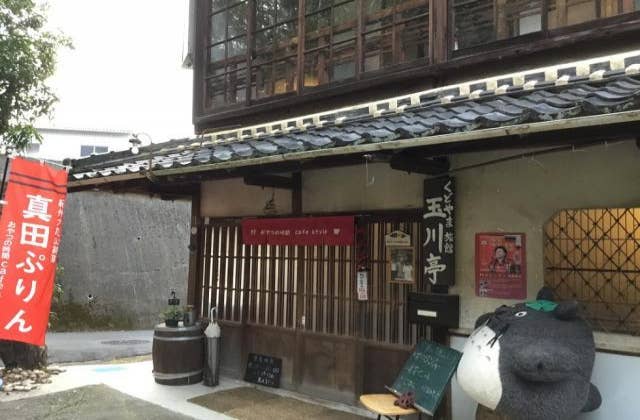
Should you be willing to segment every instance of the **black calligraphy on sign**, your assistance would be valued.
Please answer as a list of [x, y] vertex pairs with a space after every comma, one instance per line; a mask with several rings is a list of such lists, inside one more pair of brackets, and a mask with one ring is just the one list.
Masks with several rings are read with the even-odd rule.
[[455, 281], [454, 239], [455, 225], [454, 220], [455, 198], [455, 186], [454, 179], [450, 177], [444, 177], [425, 180], [424, 189], [423, 232], [423, 276], [433, 285], [454, 285]]
[[245, 381], [275, 388], [279, 388], [282, 368], [282, 359], [253, 353], [249, 353], [245, 375]]

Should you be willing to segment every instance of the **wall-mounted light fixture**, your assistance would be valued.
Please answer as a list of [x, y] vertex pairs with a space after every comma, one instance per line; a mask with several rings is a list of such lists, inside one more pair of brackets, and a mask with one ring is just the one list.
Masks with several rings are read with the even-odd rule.
[[142, 143], [138, 136], [138, 134], [132, 134], [132, 136], [129, 140], [130, 145], [131, 143], [131, 147], [130, 149], [131, 153], [135, 155], [139, 153], [139, 147]]

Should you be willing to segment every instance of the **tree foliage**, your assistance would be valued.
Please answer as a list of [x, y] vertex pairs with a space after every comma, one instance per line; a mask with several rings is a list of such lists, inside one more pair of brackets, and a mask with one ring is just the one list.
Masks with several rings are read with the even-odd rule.
[[37, 4], [32, 0], [0, 0], [0, 140], [3, 144], [13, 146], [19, 150], [24, 148], [34, 140], [41, 141], [40, 136], [33, 125], [39, 117], [49, 115], [57, 99], [50, 87], [46, 85], [46, 80], [54, 73], [58, 48], [71, 45], [68, 39], [62, 35], [45, 29], [46, 17], [44, 4]]

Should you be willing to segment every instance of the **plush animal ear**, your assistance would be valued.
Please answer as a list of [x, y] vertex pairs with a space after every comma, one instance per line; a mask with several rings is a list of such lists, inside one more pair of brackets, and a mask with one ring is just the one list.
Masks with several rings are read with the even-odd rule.
[[493, 314], [494, 313], [486, 313], [477, 318], [474, 329], [477, 328], [485, 323]]
[[590, 384], [589, 394], [587, 400], [585, 404], [581, 411], [584, 412], [589, 412], [594, 411], [599, 408], [602, 402], [602, 398], [600, 393], [598, 389], [594, 384]]
[[567, 301], [565, 302], [559, 303], [557, 307], [553, 311], [555, 317], [561, 320], [571, 320], [577, 318], [578, 312], [578, 303], [575, 301]]
[[540, 300], [555, 301], [554, 294], [551, 288], [545, 286], [541, 288], [537, 295], [537, 300]]

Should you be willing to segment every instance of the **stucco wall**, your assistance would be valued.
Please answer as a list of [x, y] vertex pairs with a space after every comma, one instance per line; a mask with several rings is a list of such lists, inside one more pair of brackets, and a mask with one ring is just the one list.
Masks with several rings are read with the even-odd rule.
[[143, 196], [88, 192], [69, 194], [65, 208], [65, 216], [60, 254], [60, 264], [65, 268], [62, 280], [66, 300], [86, 305], [89, 293], [96, 297], [90, 311], [116, 318], [117, 324], [124, 318], [129, 319], [133, 328], [148, 328], [159, 322], [158, 315], [165, 307], [170, 287], [175, 288], [179, 296], [186, 302], [190, 203], [185, 201], [163, 201]]
[[267, 201], [273, 196], [278, 214], [291, 214], [291, 193], [287, 190], [257, 187], [245, 185], [242, 178], [202, 182], [201, 190], [202, 194], [201, 205], [201, 214], [205, 217], [264, 216], [264, 208]]

